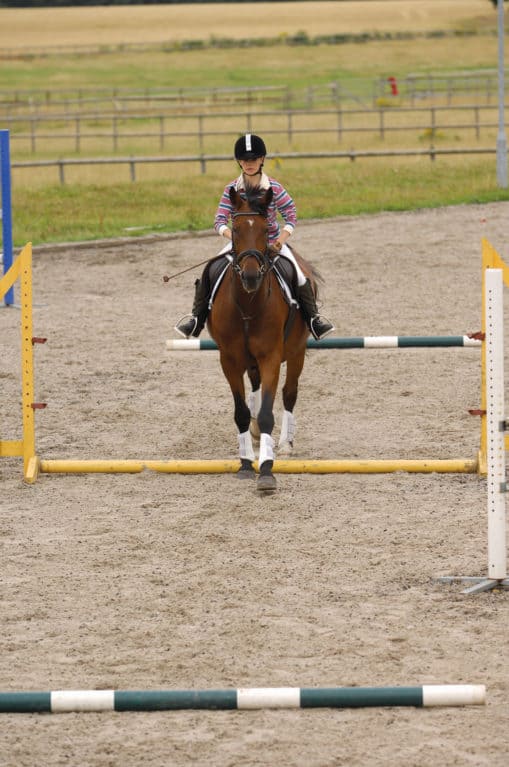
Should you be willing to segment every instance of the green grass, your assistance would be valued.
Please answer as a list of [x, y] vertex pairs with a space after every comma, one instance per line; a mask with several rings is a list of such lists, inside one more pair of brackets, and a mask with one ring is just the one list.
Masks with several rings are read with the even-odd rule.
[[[13, 194], [13, 230], [15, 245], [20, 247], [30, 240], [34, 244], [62, 242], [145, 234], [203, 230], [211, 228], [219, 196], [225, 183], [236, 175], [233, 163], [221, 169], [216, 168], [205, 175], [190, 175], [187, 181], [170, 175], [166, 181], [142, 181], [134, 184], [46, 186], [39, 189], [23, 187], [15, 188]], [[386, 210], [400, 211], [460, 204], [509, 200], [509, 191], [497, 187], [495, 156], [481, 160], [420, 159], [388, 162], [384, 160], [358, 160], [354, 163], [323, 161], [319, 163], [286, 161], [278, 168], [273, 167], [268, 170], [285, 184], [297, 203], [300, 220], [378, 212]]]
[[[92, 55], [58, 55], [4, 62], [0, 71], [0, 89], [38, 89], [55, 94], [59, 89], [96, 88], [152, 88], [284, 85], [296, 90], [336, 81], [369, 104], [374, 80], [392, 75], [400, 79], [411, 73], [466, 71], [497, 68], [497, 39], [489, 34], [463, 38], [428, 39], [294, 47], [283, 45], [245, 49], [129, 52]], [[219, 195], [225, 182], [237, 174], [233, 163], [209, 164], [206, 175], [200, 175], [197, 168], [170, 166], [160, 170], [139, 169], [137, 183], [129, 183], [125, 167], [100, 171], [109, 181], [100, 184], [98, 171], [66, 169], [66, 186], [59, 186], [55, 168], [17, 171], [13, 174], [13, 236], [17, 247], [31, 240], [34, 244], [123, 236], [131, 234], [210, 229]], [[286, 161], [270, 170], [293, 194], [302, 219], [509, 199], [508, 191], [497, 188], [495, 155], [482, 160], [463, 157], [430, 159], [335, 161]], [[26, 141], [11, 141], [12, 160], [73, 155], [73, 139], [39, 146], [33, 156]], [[345, 138], [340, 148], [385, 148], [429, 144], [429, 138], [400, 134], [382, 142], [378, 139]], [[170, 141], [160, 153], [156, 137], [142, 147], [135, 139], [123, 140], [116, 153], [179, 154], [185, 145], [179, 139], [177, 151], [171, 152]], [[296, 138], [291, 148], [284, 136], [276, 142], [269, 135], [272, 151], [303, 151], [310, 148], [303, 137]], [[104, 138], [82, 150], [82, 154], [113, 156], [111, 139]], [[228, 153], [234, 137], [225, 136], [207, 142], [207, 152]], [[461, 137], [464, 147], [476, 141]], [[448, 136], [456, 145], [460, 138]], [[317, 138], [320, 149], [325, 141]], [[483, 144], [492, 136], [483, 136]]]
[[346, 88], [360, 79], [393, 76], [401, 78], [414, 72], [457, 72], [462, 70], [497, 69], [497, 38], [489, 34], [464, 38], [420, 39], [409, 41], [382, 41], [336, 45], [298, 46], [277, 45], [266, 48], [209, 49], [192, 51], [162, 51], [130, 52], [92, 55], [53, 55], [26, 60], [4, 61], [0, 70], [0, 88], [13, 90], [19, 88], [44, 90], [85, 87], [124, 88], [232, 87], [260, 85], [287, 85], [294, 88], [306, 88], [310, 83], [317, 84], [340, 80]]

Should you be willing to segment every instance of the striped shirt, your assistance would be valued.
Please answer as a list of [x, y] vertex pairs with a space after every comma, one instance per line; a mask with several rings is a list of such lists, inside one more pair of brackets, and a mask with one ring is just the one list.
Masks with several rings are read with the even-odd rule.
[[[284, 229], [292, 234], [297, 222], [297, 213], [295, 204], [292, 198], [283, 186], [276, 180], [262, 173], [260, 186], [263, 190], [272, 187], [274, 193], [273, 199], [268, 208], [268, 237], [270, 245], [278, 239], [280, 231], [277, 215], [279, 212], [284, 222]], [[230, 222], [234, 209], [230, 199], [229, 192], [232, 185], [243, 196], [244, 184], [242, 173], [238, 178], [227, 184], [220, 199], [214, 222], [214, 230], [221, 235]]]

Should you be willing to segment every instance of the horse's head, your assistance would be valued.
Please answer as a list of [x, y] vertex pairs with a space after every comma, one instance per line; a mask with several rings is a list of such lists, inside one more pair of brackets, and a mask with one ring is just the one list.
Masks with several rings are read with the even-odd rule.
[[265, 191], [257, 187], [246, 190], [246, 199], [232, 186], [230, 190], [230, 199], [234, 208], [232, 232], [232, 252], [234, 269], [239, 276], [244, 290], [249, 293], [256, 292], [259, 288], [263, 279], [271, 264], [268, 253], [268, 230], [267, 215], [268, 207], [273, 197], [273, 191], [271, 187]]

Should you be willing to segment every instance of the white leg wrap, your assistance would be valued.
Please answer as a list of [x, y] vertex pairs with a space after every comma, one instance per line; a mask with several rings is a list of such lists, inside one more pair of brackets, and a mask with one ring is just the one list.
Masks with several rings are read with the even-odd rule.
[[290, 260], [294, 266], [296, 271], [298, 281], [298, 285], [301, 286], [305, 284], [306, 278], [295, 258], [293, 253], [286, 243], [282, 245], [280, 253], [283, 257], [284, 256]]
[[258, 461], [260, 466], [267, 460], [274, 460], [274, 441], [270, 435], [266, 433], [262, 433], [260, 436], [260, 442], [259, 457]]
[[252, 444], [251, 435], [249, 431], [238, 434], [239, 450], [239, 457], [242, 459], [247, 459], [253, 461], [255, 458], [255, 456]]
[[251, 417], [256, 419], [259, 411], [261, 407], [261, 387], [256, 391], [251, 391], [248, 396], [248, 400], [247, 403], [251, 413]]
[[281, 446], [288, 442], [293, 445], [296, 426], [295, 419], [292, 413], [288, 411], [284, 410], [282, 421], [281, 428], [280, 436], [278, 445]]

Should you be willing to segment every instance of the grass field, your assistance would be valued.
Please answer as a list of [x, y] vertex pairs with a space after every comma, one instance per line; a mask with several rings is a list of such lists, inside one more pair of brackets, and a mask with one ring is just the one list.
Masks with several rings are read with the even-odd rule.
[[[336, 82], [369, 98], [371, 79], [394, 75], [401, 79], [411, 73], [446, 73], [497, 68], [496, 13], [488, 0], [386, 0], [350, 2], [265, 3], [250, 5], [223, 5], [146, 6], [48, 9], [0, 9], [1, 46], [54, 48], [52, 55], [6, 58], [0, 69], [0, 90], [37, 89], [52, 93], [68, 88], [243, 87], [283, 84], [296, 89]], [[14, 237], [16, 244], [70, 240], [153, 231], [209, 228], [221, 186], [235, 174], [234, 162], [209, 167], [205, 176], [196, 168], [166, 167], [166, 178], [153, 169], [140, 171], [138, 184], [128, 182], [126, 170], [69, 172], [67, 187], [57, 185], [55, 169], [16, 172], [13, 179]], [[497, 188], [494, 155], [482, 160], [475, 158], [394, 161], [286, 162], [271, 169], [288, 187], [297, 201], [301, 218], [508, 198], [507, 191]], [[209, 39], [215, 35], [231, 37], [282, 36], [279, 44], [250, 49], [238, 48], [175, 51], [153, 50], [81, 55], [57, 52], [59, 45], [115, 44], [120, 41], [159, 42], [169, 39]], [[310, 36], [338, 31], [426, 31], [433, 30], [483, 30], [494, 33], [457, 37], [324, 45], [285, 46], [283, 36], [303, 30]], [[334, 149], [419, 146], [430, 140], [425, 131], [415, 129], [413, 136], [395, 134], [385, 140], [352, 134], [339, 145], [333, 136]], [[160, 154], [158, 138], [122, 140], [115, 151], [107, 137], [90, 146], [90, 155]], [[49, 148], [39, 142], [34, 155], [26, 142], [12, 141], [12, 159], [72, 156], [72, 139], [60, 140]], [[286, 144], [283, 131], [280, 139], [268, 142], [273, 151], [325, 149], [325, 138], [296, 137], [291, 147]], [[476, 146], [476, 140], [452, 128], [432, 138], [438, 145]], [[223, 154], [229, 152], [234, 135], [211, 139], [205, 151]], [[182, 138], [178, 148], [165, 145], [164, 154], [193, 152]], [[481, 145], [495, 145], [495, 131], [483, 130]], [[245, 125], [229, 122], [228, 129], [241, 133]], [[260, 120], [259, 133], [268, 130]]]
[[419, 39], [411, 41], [379, 41], [361, 44], [328, 45], [291, 47], [280, 45], [257, 49], [211, 49], [165, 53], [161, 51], [113, 53], [106, 55], [75, 56], [70, 54], [3, 61], [0, 70], [0, 90], [31, 89], [45, 90], [83, 87], [92, 88], [121, 87], [125, 88], [236, 87], [255, 85], [286, 85], [296, 87], [342, 80], [348, 84], [352, 79], [397, 76], [418, 72], [453, 72], [488, 68], [497, 69], [497, 40], [495, 36], [475, 36], [467, 38], [435, 39]]
[[227, 4], [157, 5], [115, 7], [107, 6], [71, 8], [0, 9], [1, 48], [49, 48], [61, 45], [108, 45], [205, 39], [212, 37], [251, 38], [294, 34], [303, 30], [310, 36], [337, 33], [424, 31], [479, 28], [493, 23], [494, 14], [488, 0], [361, 0], [333, 2], [319, 0], [315, 2], [270, 2], [245, 5], [241, 3]]
[[[168, 172], [166, 179], [152, 180], [142, 177], [138, 183], [74, 183], [61, 187], [56, 184], [39, 187], [16, 186], [13, 198], [15, 244], [21, 246], [26, 242], [43, 243], [185, 231], [197, 231], [211, 228], [219, 196], [224, 184], [237, 174], [233, 161], [214, 167], [206, 176]], [[509, 199], [508, 191], [497, 188], [495, 157], [473, 159], [468, 162], [441, 158], [433, 163], [428, 159], [393, 160], [329, 161], [317, 163], [288, 161], [278, 165], [269, 160], [266, 169], [285, 184], [296, 200], [300, 220], [379, 212], [385, 210], [406, 210], [464, 203], [475, 203]]]

